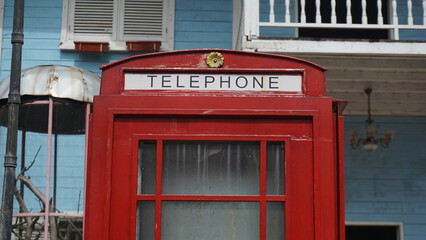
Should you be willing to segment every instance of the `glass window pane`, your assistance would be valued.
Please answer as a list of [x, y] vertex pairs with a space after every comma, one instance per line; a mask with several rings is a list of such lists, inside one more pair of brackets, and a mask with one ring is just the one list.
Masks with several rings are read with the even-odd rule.
[[267, 227], [267, 240], [284, 240], [285, 234], [285, 222], [284, 218], [285, 212], [284, 203], [282, 202], [267, 202], [267, 219], [266, 223]]
[[259, 202], [193, 202], [171, 201], [163, 202], [162, 215], [162, 240], [216, 240], [220, 239], [239, 240], [259, 240]]
[[138, 201], [137, 212], [137, 221], [136, 225], [137, 229], [136, 232], [137, 236], [136, 240], [153, 240], [154, 238], [155, 222], [155, 202], [153, 201], [140, 201], [139, 203]]
[[260, 146], [259, 142], [229, 141], [165, 141], [163, 149], [163, 194], [182, 194], [205, 195], [259, 195], [259, 164], [260, 160], [259, 153]]
[[156, 141], [141, 141], [139, 144], [139, 159], [138, 190], [138, 194], [155, 194], [156, 178], [156, 152], [157, 146]]
[[284, 176], [285, 171], [284, 156], [284, 142], [268, 142], [267, 145], [267, 195], [284, 195], [285, 191]]

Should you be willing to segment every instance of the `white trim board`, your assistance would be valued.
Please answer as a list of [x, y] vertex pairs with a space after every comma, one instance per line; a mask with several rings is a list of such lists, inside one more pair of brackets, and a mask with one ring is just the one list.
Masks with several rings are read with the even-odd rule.
[[243, 45], [243, 50], [252, 50], [260, 52], [281, 53], [305, 53], [328, 54], [346, 54], [363, 55], [367, 54], [376, 55], [415, 55], [417, 56], [426, 55], [426, 42], [386, 42], [382, 41], [376, 42], [352, 41], [320, 40], [322, 41], [308, 40], [292, 40], [288, 39], [280, 40], [275, 40], [254, 39], [250, 40], [244, 40]]

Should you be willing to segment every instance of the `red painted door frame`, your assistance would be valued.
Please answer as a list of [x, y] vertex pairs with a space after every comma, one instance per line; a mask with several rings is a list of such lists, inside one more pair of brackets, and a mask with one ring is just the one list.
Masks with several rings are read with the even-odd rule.
[[[267, 139], [286, 139], [286, 164], [290, 164], [286, 174], [286, 190], [286, 240], [313, 239], [317, 240], [344, 239], [344, 225], [343, 205], [342, 118], [337, 111], [333, 111], [333, 100], [325, 95], [324, 69], [306, 61], [281, 56], [221, 50], [225, 58], [223, 69], [210, 69], [201, 63], [212, 50], [196, 50], [171, 53], [153, 54], [129, 58], [103, 67], [101, 95], [95, 98], [94, 111], [92, 115], [89, 148], [89, 160], [87, 168], [85, 231], [85, 239], [135, 239], [135, 201], [140, 198], [135, 192], [135, 152], [137, 148], [136, 142], [148, 133], [158, 140], [177, 137], [171, 130], [170, 123], [171, 119], [179, 118], [183, 121], [181, 131], [188, 131], [189, 127], [183, 119], [216, 124], [216, 128], [211, 129], [201, 124], [199, 128], [194, 127], [187, 135], [178, 131], [178, 138], [194, 137], [194, 134], [205, 134], [201, 139], [214, 139], [216, 133], [229, 140], [245, 138], [263, 141]], [[262, 72], [283, 72], [300, 73], [303, 77], [303, 92], [298, 94], [267, 92], [202, 92], [180, 91], [124, 91], [124, 72], [143, 72], [148, 70], [168, 73], [179, 72], [231, 72], [240, 74]], [[298, 153], [311, 156], [310, 160], [291, 161], [298, 158]], [[144, 119], [152, 119], [146, 123]], [[228, 121], [214, 121], [219, 119]]]

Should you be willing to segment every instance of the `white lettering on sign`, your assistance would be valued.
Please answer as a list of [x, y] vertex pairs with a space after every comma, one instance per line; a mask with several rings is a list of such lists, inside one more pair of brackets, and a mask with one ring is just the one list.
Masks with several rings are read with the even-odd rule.
[[124, 87], [125, 90], [177, 90], [220, 91], [224, 90], [239, 91], [249, 90], [254, 91], [276, 91], [302, 93], [302, 75], [243, 75], [231, 74], [229, 75], [217, 74], [140, 74], [126, 73]]

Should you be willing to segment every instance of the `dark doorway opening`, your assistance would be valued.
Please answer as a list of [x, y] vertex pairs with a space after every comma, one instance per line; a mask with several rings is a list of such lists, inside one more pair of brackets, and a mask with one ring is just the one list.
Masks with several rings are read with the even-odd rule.
[[[331, 38], [354, 39], [389, 39], [389, 30], [385, 29], [353, 29], [319, 28], [299, 28], [299, 37], [316, 38]], [[368, 24], [378, 24], [378, 6], [377, 1], [367, 1], [366, 11]], [[362, 0], [351, 0], [351, 7], [352, 23], [357, 24], [362, 24]], [[331, 0], [321, 0], [321, 5], [320, 10], [322, 23], [331, 23]], [[309, 23], [315, 23], [316, 13], [315, 0], [306, 0], [305, 4], [306, 22]], [[336, 1], [336, 13], [337, 23], [347, 23], [346, 16], [347, 12], [346, 1]], [[383, 0], [381, 10], [385, 24], [389, 24], [389, 4], [387, 0]], [[301, 10], [300, 1], [299, 4], [299, 22], [300, 20]]]
[[346, 240], [379, 240], [377, 239], [384, 240], [399, 240], [398, 236], [399, 234], [399, 226], [346, 226]]

